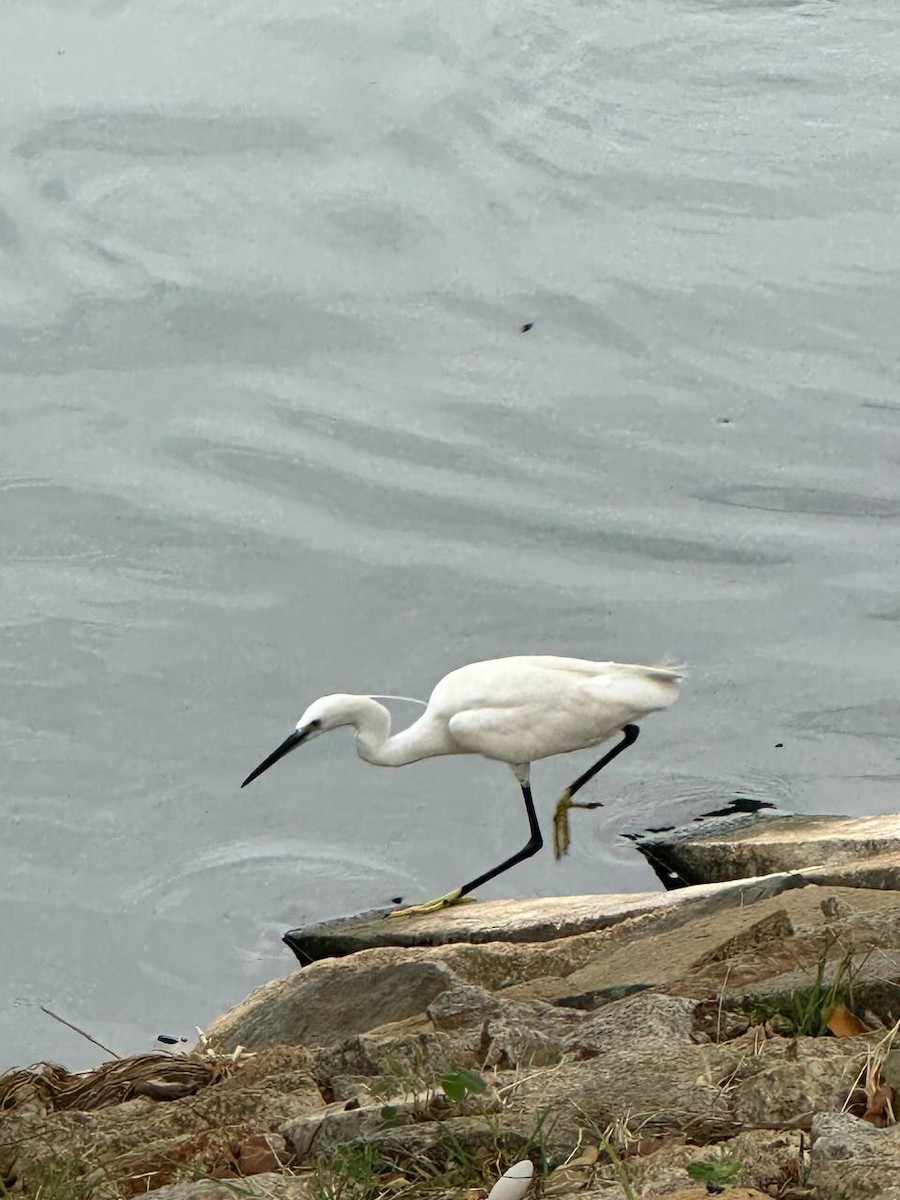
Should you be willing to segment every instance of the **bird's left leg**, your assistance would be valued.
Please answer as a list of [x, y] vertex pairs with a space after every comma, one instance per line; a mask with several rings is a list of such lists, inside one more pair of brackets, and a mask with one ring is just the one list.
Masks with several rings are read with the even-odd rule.
[[554, 816], [554, 855], [558, 859], [567, 853], [570, 845], [569, 810], [573, 808], [594, 809], [601, 806], [601, 802], [573, 803], [573, 796], [605, 766], [637, 739], [640, 727], [627, 723], [623, 728], [623, 739], [596, 763], [580, 776], [564, 791], [557, 804]]
[[497, 866], [451, 892], [426, 903], [392, 911], [389, 915], [393, 917], [431, 913], [456, 904], [471, 902], [468, 893], [527, 858], [537, 853], [543, 847], [543, 839], [535, 811], [530, 789], [529, 776], [529, 767], [526, 765], [513, 767], [520, 783], [529, 823], [530, 839], [524, 848]]

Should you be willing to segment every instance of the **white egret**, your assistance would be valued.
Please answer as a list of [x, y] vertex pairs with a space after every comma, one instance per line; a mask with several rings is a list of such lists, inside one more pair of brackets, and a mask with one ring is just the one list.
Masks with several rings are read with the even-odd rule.
[[573, 807], [595, 809], [600, 803], [574, 804], [573, 797], [590, 779], [636, 739], [640, 730], [634, 722], [675, 702], [683, 673], [680, 668], [599, 662], [551, 656], [517, 656], [468, 664], [447, 674], [434, 688], [423, 715], [406, 729], [391, 734], [391, 713], [371, 695], [334, 694], [317, 699], [306, 710], [289, 737], [245, 778], [242, 788], [296, 747], [325, 732], [343, 726], [355, 727], [357, 753], [365, 762], [393, 768], [431, 757], [455, 754], [475, 754], [510, 764], [521, 786], [531, 835], [524, 848], [492, 869], [451, 892], [425, 904], [394, 911], [391, 915], [431, 912], [463, 901], [472, 890], [538, 852], [544, 844], [530, 789], [530, 764], [536, 760], [595, 746], [620, 731], [624, 738], [565, 789], [557, 804], [554, 820], [554, 843], [557, 859], [569, 846], [568, 811]]

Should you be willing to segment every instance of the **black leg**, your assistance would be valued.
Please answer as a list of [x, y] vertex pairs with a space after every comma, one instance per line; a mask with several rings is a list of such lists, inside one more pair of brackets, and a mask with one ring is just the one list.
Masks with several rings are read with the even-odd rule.
[[523, 849], [497, 866], [462, 886], [459, 890], [459, 896], [463, 896], [509, 869], [515, 865], [539, 852], [543, 845], [543, 839], [534, 807], [529, 783], [521, 783], [530, 829], [530, 839]]
[[[639, 726], [628, 724], [623, 727], [623, 739], [596, 763], [574, 781], [567, 790], [570, 799], [604, 767], [629, 746], [635, 742], [639, 734]], [[593, 803], [572, 804], [571, 807], [591, 809], [602, 806], [602, 802], [591, 802]]]

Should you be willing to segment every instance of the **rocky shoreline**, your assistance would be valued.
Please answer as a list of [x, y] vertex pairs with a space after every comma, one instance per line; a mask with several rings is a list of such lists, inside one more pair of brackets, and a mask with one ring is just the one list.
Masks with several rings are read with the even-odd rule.
[[[656, 893], [487, 902], [398, 922], [378, 914], [293, 932], [286, 939], [305, 966], [261, 988], [216, 1020], [191, 1052], [116, 1059], [79, 1076], [45, 1064], [0, 1075], [0, 1181], [12, 1193], [52, 1200], [153, 1194], [161, 1200], [218, 1200], [237, 1195], [332, 1200], [457, 1196], [479, 1200], [517, 1160], [534, 1162], [533, 1195], [613, 1200], [660, 1197], [694, 1200], [719, 1190], [732, 1200], [755, 1196], [900, 1200], [900, 819], [797, 818], [768, 815], [732, 830], [654, 833], [654, 855], [675, 853], [721, 881]], [[727, 874], [729, 857], [737, 872], [762, 859], [774, 871], [750, 880]]]

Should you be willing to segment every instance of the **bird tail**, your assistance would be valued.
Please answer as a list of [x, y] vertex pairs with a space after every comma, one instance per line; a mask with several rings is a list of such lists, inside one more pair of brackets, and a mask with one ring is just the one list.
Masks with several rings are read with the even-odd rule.
[[657, 678], [664, 680], [678, 680], [686, 678], [688, 674], [688, 667], [684, 664], [680, 664], [669, 661], [650, 665], [645, 668], [648, 677]]

